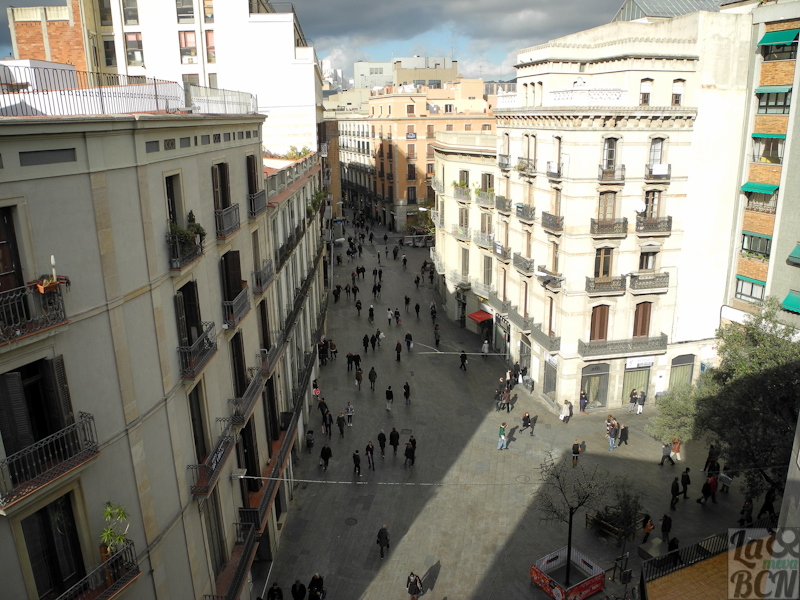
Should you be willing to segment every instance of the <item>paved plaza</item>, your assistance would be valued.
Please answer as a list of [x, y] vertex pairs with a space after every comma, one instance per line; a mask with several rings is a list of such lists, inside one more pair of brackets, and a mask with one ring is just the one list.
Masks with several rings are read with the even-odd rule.
[[[543, 598], [530, 584], [530, 563], [567, 543], [567, 525], [542, 523], [537, 506], [539, 466], [548, 451], [566, 461], [574, 439], [586, 442], [587, 450], [580, 460], [585, 465], [599, 465], [616, 475], [628, 475], [648, 492], [643, 504], [657, 526], [651, 537], [659, 537], [658, 517], [669, 509], [671, 479], [687, 466], [692, 468], [691, 500], [681, 500], [673, 516], [673, 534], [684, 547], [735, 524], [743, 501], [735, 483], [729, 494], [717, 494], [718, 504], [701, 507], [694, 500], [699, 496], [706, 450], [701, 443], [684, 444], [681, 463], [659, 467], [660, 444], [645, 434], [642, 426], [655, 407], [647, 405], [643, 416], [627, 415], [627, 407], [576, 416], [565, 426], [546, 401], [518, 386], [514, 388], [512, 413], [495, 413], [493, 392], [506, 367], [500, 356], [481, 357], [479, 337], [447, 318], [428, 279], [417, 290], [413, 281], [429, 249], [401, 248], [408, 256], [408, 271], [391, 258], [395, 235], [390, 238], [388, 259], [382, 256], [383, 280], [382, 298], [372, 302], [372, 269], [377, 265], [376, 249], [383, 250], [383, 229], [377, 228], [377, 246], [366, 244], [363, 257], [350, 264], [341, 248], [343, 264], [334, 268], [334, 281], [345, 286], [357, 264], [366, 266], [366, 277], [359, 282], [363, 307], [361, 317], [343, 292], [338, 304], [330, 297], [327, 337], [336, 342], [340, 356], [320, 370], [320, 389], [334, 417], [351, 401], [355, 409], [354, 423], [341, 438], [336, 427], [329, 442], [333, 455], [327, 472], [319, 466], [319, 452], [327, 439], [320, 434], [319, 412], [312, 406], [309, 418], [317, 436], [313, 454], [302, 452], [295, 467], [297, 483], [274, 563], [269, 568], [269, 582], [278, 581], [288, 599], [295, 578], [307, 585], [315, 571], [324, 575], [329, 600], [408, 598], [404, 585], [411, 570], [424, 579], [426, 600]], [[610, 570], [620, 549], [584, 526], [584, 512], [578, 513], [575, 523], [573, 545]], [[630, 428], [630, 445], [609, 452], [604, 421], [609, 411]], [[369, 440], [376, 446], [376, 470], [370, 470], [362, 457], [362, 476], [354, 475], [351, 455], [357, 449], [362, 456]], [[380, 456], [377, 437], [382, 428], [388, 436], [393, 426], [401, 433], [397, 457], [388, 445], [385, 459]], [[360, 392], [355, 385], [354, 372], [347, 373], [346, 352], [360, 352], [365, 381]], [[387, 335], [378, 350], [365, 353], [360, 340], [378, 327]], [[416, 465], [404, 468], [403, 447], [411, 434], [417, 439]], [[429, 304], [436, 300], [442, 337], [438, 353], [435, 348]], [[383, 523], [388, 527], [392, 545], [383, 561], [375, 537]], [[533, 437], [520, 431], [523, 412], [539, 416]], [[386, 307], [401, 309], [403, 323], [387, 327]], [[498, 428], [507, 420], [508, 450], [497, 451]], [[635, 554], [642, 532], [629, 548], [636, 582], [641, 561]], [[385, 409], [385, 389], [391, 384], [395, 398], [391, 411]], [[374, 365], [379, 377], [372, 393], [366, 376]], [[406, 381], [411, 386], [411, 404], [405, 406], [401, 389]], [[264, 573], [255, 579], [253, 599], [263, 592]], [[461, 349], [470, 354], [466, 372], [458, 368]], [[415, 347], [407, 354], [403, 337], [410, 331]], [[396, 361], [394, 348], [398, 339], [404, 345], [400, 363]], [[368, 324], [368, 305], [375, 304], [375, 325]], [[411, 311], [406, 315], [402, 300], [407, 293], [411, 298]], [[413, 314], [416, 301], [422, 306], [419, 319]]]

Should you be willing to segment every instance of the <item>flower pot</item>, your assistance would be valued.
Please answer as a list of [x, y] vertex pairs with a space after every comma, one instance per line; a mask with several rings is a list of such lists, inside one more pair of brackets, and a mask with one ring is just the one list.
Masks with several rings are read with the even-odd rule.
[[44, 281], [37, 283], [37, 290], [43, 294], [48, 292], [52, 292], [57, 290], [59, 285], [58, 281], [48, 281], [50, 282]]

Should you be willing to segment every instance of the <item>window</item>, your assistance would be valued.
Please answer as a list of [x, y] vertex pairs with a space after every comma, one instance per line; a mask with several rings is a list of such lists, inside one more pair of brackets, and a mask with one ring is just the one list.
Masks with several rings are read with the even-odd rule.
[[655, 190], [649, 190], [645, 192], [645, 210], [643, 216], [646, 219], [656, 219], [659, 215], [659, 208], [661, 193], [661, 191]]
[[469, 171], [465, 170], [460, 170], [459, 173], [459, 185], [467, 187], [469, 187]]
[[494, 178], [493, 174], [487, 173], [481, 173], [481, 192], [487, 192], [494, 189]]
[[549, 296], [548, 301], [548, 337], [555, 337], [554, 322], [555, 317], [555, 313], [554, 298]]
[[191, 85], [199, 86], [199, 75], [195, 74], [185, 74], [181, 76], [185, 88]]
[[416, 165], [412, 164], [408, 164], [407, 167], [407, 181], [416, 181], [417, 176], [416, 175]]
[[415, 186], [409, 186], [407, 189], [407, 204], [417, 204], [417, 190]]
[[461, 273], [463, 277], [468, 277], [469, 273], [469, 248], [461, 248]]
[[481, 211], [481, 233], [488, 235], [492, 235], [493, 231], [492, 224], [492, 214], [488, 212]]
[[590, 326], [590, 341], [603, 341], [607, 339], [608, 317], [608, 305], [601, 305], [592, 308], [592, 312]]
[[175, 0], [176, 5], [178, 24], [194, 24], [194, 9], [193, 4], [194, 0]]
[[[192, 346], [199, 339], [203, 332], [202, 320], [200, 310], [198, 290], [196, 281], [189, 281], [177, 291], [175, 298], [175, 304], [179, 346], [184, 347]], [[201, 461], [205, 455], [205, 453], [197, 458]]]
[[483, 256], [483, 284], [487, 286], [491, 286], [492, 282], [493, 262], [493, 258], [489, 256]]
[[766, 236], [750, 233], [743, 233], [742, 238], [742, 251], [751, 253], [766, 257], [770, 257], [771, 245], [771, 238]]
[[415, 132], [415, 126], [413, 125], [407, 125], [407, 134], [414, 134]]
[[408, 144], [407, 147], [407, 159], [412, 160], [416, 159], [415, 144]]
[[761, 50], [764, 61], [787, 60], [792, 60], [796, 59], [797, 55], [798, 42], [795, 40], [789, 44], [773, 45], [762, 46]]
[[551, 251], [552, 259], [551, 268], [551, 272], [555, 273], [559, 273], [559, 244], [556, 242], [551, 242]]
[[735, 295], [736, 298], [750, 302], [762, 301], [764, 297], [765, 286], [765, 282], [761, 282], [756, 280], [746, 279], [741, 276], [737, 276], [736, 290]]
[[414, 86], [422, 86], [426, 85], [426, 80], [413, 80], [412, 82]]
[[434, 150], [432, 145], [431, 144], [427, 144], [426, 149], [426, 158], [430, 160], [434, 159]]
[[415, 106], [412, 104], [410, 104], [406, 106], [406, 114], [409, 115], [414, 115], [415, 113]]
[[434, 174], [434, 163], [426, 163], [426, 178], [431, 179], [433, 178]]
[[616, 192], [605, 192], [600, 194], [598, 205], [598, 213], [597, 217], [598, 221], [613, 221], [615, 213], [615, 202]]
[[610, 277], [612, 265], [613, 249], [611, 248], [600, 248], [596, 250], [595, 266], [594, 271], [594, 277], [597, 278]]
[[562, 192], [560, 188], [555, 188], [553, 196], [553, 216], [561, 216], [561, 204]]
[[445, 112], [446, 114], [455, 112], [454, 111], [454, 105], [452, 104], [445, 104]]
[[213, 30], [208, 30], [205, 32], [206, 36], [207, 63], [216, 63], [215, 44], [215, 38]]
[[468, 209], [464, 208], [459, 208], [459, 226], [465, 228], [469, 228], [469, 213]]
[[482, 131], [491, 131], [491, 124], [483, 124], [482, 127]]
[[196, 33], [191, 31], [183, 31], [179, 32], [179, 42], [181, 59], [183, 64], [191, 63], [195, 62], [195, 58], [197, 54], [196, 41]]
[[392, 105], [388, 105], [388, 115], [391, 115], [392, 113]]
[[683, 89], [684, 85], [684, 80], [678, 79], [673, 81], [672, 98], [672, 106], [681, 106], [682, 104]]
[[[259, 190], [258, 164], [256, 157], [253, 155], [246, 155], [246, 169], [248, 189], [248, 194], [256, 194]], [[259, 263], [256, 260], [256, 265]]]
[[113, 26], [113, 23], [111, 9], [111, 0], [98, 0], [98, 4], [99, 12], [100, 16], [101, 26]]
[[522, 281], [520, 288], [520, 303], [521, 313], [523, 317], [528, 318], [528, 285], [527, 281]]
[[441, 80], [428, 80], [428, 85], [429, 89], [441, 89]]
[[757, 114], [788, 114], [790, 109], [792, 91], [777, 93], [762, 93], [758, 94], [759, 102]]
[[[208, 76], [208, 84], [210, 88], [214, 88], [215, 90], [218, 86], [217, 79], [217, 74], [215, 73], [209, 73]], [[250, 137], [250, 131], [247, 131], [247, 137]]]
[[655, 251], [644, 251], [640, 253], [639, 266], [639, 271], [651, 271], [655, 270], [656, 258], [658, 253]]
[[602, 165], [604, 169], [614, 169], [616, 162], [617, 139], [613, 138], [606, 138], [604, 142], [603, 153], [603, 163]]
[[464, 130], [466, 131], [470, 131], [472, 130], [472, 126], [470, 123], [466, 123], [464, 126]]
[[664, 142], [664, 138], [653, 138], [651, 142], [650, 148], [649, 159], [649, 165], [662, 164], [662, 159]]
[[641, 337], [648, 337], [649, 335], [650, 326], [651, 302], [643, 302], [636, 305], [634, 317], [633, 336], [634, 338]]
[[242, 279], [239, 251], [232, 250], [221, 256], [222, 290], [223, 300], [230, 302], [236, 299], [246, 283]]
[[183, 224], [178, 219], [182, 217], [184, 211], [182, 201], [182, 190], [180, 180], [180, 175], [175, 175], [165, 177], [165, 193], [166, 197], [168, 218], [170, 222], [180, 225]]
[[753, 162], [757, 162], [777, 164], [781, 164], [785, 141], [784, 139], [777, 138], [753, 137]]
[[215, 210], [222, 210], [231, 206], [229, 172], [227, 163], [220, 163], [212, 166], [212, 187]]
[[775, 214], [777, 205], [777, 197], [776, 193], [770, 194], [750, 192], [747, 193], [748, 201], [745, 210], [752, 212], [756, 212], [766, 214]]
[[115, 40], [104, 40], [103, 43], [105, 59], [105, 66], [117, 66], [116, 56], [115, 45]]
[[434, 132], [434, 126], [432, 125], [427, 125], [426, 130], [426, 136], [428, 139], [432, 139], [435, 137]]
[[205, 23], [214, 23], [213, 0], [203, 0], [204, 20]]
[[446, 124], [446, 131], [453, 131], [453, 124]]
[[394, 200], [393, 187], [391, 184], [389, 187], [388, 185], [388, 199], [389, 201], [393, 201]]
[[144, 66], [143, 54], [142, 33], [125, 33], [127, 65], [130, 66]]
[[123, 16], [125, 25], [139, 25], [138, 12], [138, 0], [123, 0]]
[[650, 105], [650, 98], [652, 90], [653, 79], [642, 79], [640, 86], [640, 106], [646, 106]]

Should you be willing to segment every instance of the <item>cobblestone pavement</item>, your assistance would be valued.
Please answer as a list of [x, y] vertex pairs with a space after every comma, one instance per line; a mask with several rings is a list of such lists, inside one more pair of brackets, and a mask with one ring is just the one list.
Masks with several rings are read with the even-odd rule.
[[[391, 239], [388, 260], [382, 256], [383, 280], [382, 298], [372, 301], [372, 268], [377, 265], [376, 251], [385, 245], [366, 245], [362, 259], [343, 265], [334, 269], [335, 281], [345, 286], [357, 263], [368, 270], [360, 284], [363, 309], [360, 317], [344, 293], [337, 304], [330, 298], [327, 336], [336, 342], [340, 357], [322, 368], [318, 384], [331, 411], [337, 413], [350, 401], [355, 408], [354, 422], [341, 439], [336, 429], [329, 443], [334, 455], [326, 472], [319, 466], [318, 455], [323, 443], [316, 409], [309, 411], [318, 438], [312, 455], [302, 452], [294, 471], [298, 481], [268, 581], [278, 581], [288, 599], [292, 582], [298, 578], [306, 585], [315, 571], [324, 575], [329, 600], [406, 598], [405, 581], [411, 570], [420, 575], [426, 586], [425, 600], [543, 598], [530, 584], [530, 563], [567, 544], [567, 525], [543, 523], [536, 507], [540, 463], [548, 451], [567, 460], [573, 439], [585, 441], [588, 449], [580, 460], [585, 466], [599, 465], [614, 474], [632, 477], [647, 491], [645, 510], [653, 516], [659, 536], [657, 518], [669, 509], [671, 480], [689, 465], [692, 470], [691, 500], [682, 500], [673, 513], [673, 533], [684, 547], [735, 524], [743, 500], [735, 485], [729, 494], [717, 494], [718, 504], [703, 507], [694, 502], [699, 495], [706, 452], [700, 443], [684, 444], [681, 463], [659, 467], [660, 445], [643, 432], [644, 421], [655, 408], [647, 406], [643, 416], [628, 415], [626, 407], [576, 416], [565, 426], [545, 401], [518, 386], [514, 389], [514, 407], [510, 414], [495, 412], [492, 398], [495, 384], [506, 368], [500, 357], [481, 358], [479, 338], [443, 316], [439, 298], [428, 282], [416, 289], [413, 280], [429, 250], [406, 248], [408, 271], [391, 258]], [[577, 514], [572, 543], [609, 570], [621, 549], [584, 527], [584, 513]], [[610, 411], [630, 427], [630, 445], [609, 452], [603, 420]], [[362, 461], [362, 477], [354, 474], [351, 456], [357, 448], [360, 455], [370, 439], [377, 446], [374, 472]], [[382, 428], [388, 436], [393, 426], [402, 434], [397, 457], [388, 445], [386, 456], [381, 458], [376, 437]], [[356, 387], [353, 373], [347, 373], [345, 354], [359, 351], [365, 375], [361, 392]], [[379, 327], [386, 335], [381, 347], [364, 353], [361, 338]], [[438, 353], [434, 347], [433, 328], [429, 312], [430, 301], [437, 301], [442, 338]], [[384, 561], [380, 557], [375, 534], [386, 523], [392, 544]], [[412, 434], [417, 441], [416, 465], [404, 468], [403, 445]], [[533, 437], [520, 431], [523, 412], [539, 416]], [[508, 450], [497, 451], [498, 427], [507, 420]], [[402, 324], [387, 326], [386, 307], [401, 309]], [[635, 554], [642, 535], [629, 548], [636, 582], [641, 561]], [[390, 412], [385, 409], [385, 389], [391, 384], [396, 399]], [[370, 391], [366, 375], [374, 365], [378, 374], [375, 392]], [[253, 598], [262, 593], [265, 573], [254, 579]], [[404, 381], [411, 385], [411, 404], [406, 406], [401, 395]], [[470, 354], [466, 373], [458, 368], [461, 349]], [[407, 354], [403, 340], [407, 331], [413, 335], [414, 349]], [[375, 325], [367, 323], [368, 305], [375, 304]], [[393, 348], [399, 339], [404, 347], [398, 363]], [[411, 312], [404, 313], [403, 295], [411, 296]], [[416, 301], [422, 306], [419, 319], [413, 314]], [[611, 590], [620, 593], [622, 587], [610, 583]]]

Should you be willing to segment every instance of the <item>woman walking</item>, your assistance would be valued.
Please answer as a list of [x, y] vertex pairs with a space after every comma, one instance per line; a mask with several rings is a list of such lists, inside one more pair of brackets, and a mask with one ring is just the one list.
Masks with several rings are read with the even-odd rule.
[[421, 579], [416, 575], [412, 571], [409, 576], [407, 580], [406, 588], [412, 600], [418, 600], [419, 594], [423, 592]]
[[561, 410], [560, 419], [566, 424], [568, 423], [570, 415], [570, 406], [569, 402], [565, 400]]
[[638, 396], [635, 388], [633, 388], [629, 395], [629, 413], [633, 412], [637, 404]]
[[582, 414], [585, 414], [585, 412], [588, 401], [585, 391], [581, 389], [579, 398], [580, 408]]

